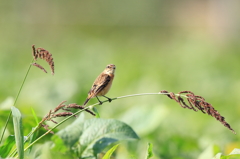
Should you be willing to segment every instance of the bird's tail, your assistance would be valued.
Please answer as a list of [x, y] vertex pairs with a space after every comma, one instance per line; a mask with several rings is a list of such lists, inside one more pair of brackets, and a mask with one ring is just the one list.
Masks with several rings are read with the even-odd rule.
[[88, 103], [91, 98], [87, 98], [83, 105], [84, 106]]

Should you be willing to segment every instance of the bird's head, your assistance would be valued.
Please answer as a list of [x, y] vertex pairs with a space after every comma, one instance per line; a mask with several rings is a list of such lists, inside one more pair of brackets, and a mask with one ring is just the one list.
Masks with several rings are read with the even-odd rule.
[[114, 74], [116, 67], [114, 64], [111, 64], [107, 65], [104, 71], [105, 73], [110, 74]]

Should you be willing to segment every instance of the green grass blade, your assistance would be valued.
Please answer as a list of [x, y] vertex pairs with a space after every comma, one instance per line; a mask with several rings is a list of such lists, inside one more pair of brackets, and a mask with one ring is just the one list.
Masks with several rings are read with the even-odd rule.
[[2, 143], [3, 137], [4, 135], [8, 124], [11, 116], [12, 114], [12, 112], [10, 112], [8, 116], [7, 120], [3, 129], [3, 131], [1, 135], [0, 144]]
[[148, 147], [147, 152], [146, 159], [151, 159], [149, 158], [153, 157], [153, 149], [152, 151], [153, 147], [152, 143], [148, 143]]
[[31, 106], [31, 110], [34, 118], [36, 122], [36, 125], [38, 125], [39, 121], [37, 116], [33, 108]]
[[[15, 100], [13, 105], [15, 106], [16, 104], [22, 89], [28, 75], [30, 71], [32, 65], [30, 64], [28, 68], [27, 72], [25, 76], [18, 92]], [[3, 139], [3, 137], [5, 133], [7, 126], [9, 122], [9, 120], [12, 114], [12, 112], [10, 112], [5, 125], [3, 129], [3, 130], [0, 140], [0, 145]], [[33, 58], [31, 63], [35, 60]]]
[[22, 117], [20, 112], [16, 107], [12, 106], [11, 108], [13, 117], [14, 130], [15, 136], [16, 145], [18, 153], [19, 159], [23, 159], [24, 157], [24, 139], [23, 132], [22, 121]]
[[110, 159], [110, 158], [113, 153], [117, 148], [119, 145], [119, 144], [116, 145], [112, 147], [112, 148], [108, 150], [106, 154], [104, 155], [102, 159]]
[[15, 143], [15, 139], [13, 135], [9, 135], [11, 136], [8, 136], [4, 143], [0, 148], [0, 158], [6, 158], [10, 152]]

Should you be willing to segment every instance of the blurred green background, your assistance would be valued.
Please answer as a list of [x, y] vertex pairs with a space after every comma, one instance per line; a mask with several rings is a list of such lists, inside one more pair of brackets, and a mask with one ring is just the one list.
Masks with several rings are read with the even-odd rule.
[[[227, 154], [234, 148], [240, 148], [240, 130], [239, 123], [240, 109], [239, 105], [240, 83], [240, 76], [239, 72], [240, 66], [240, 1], [211, 0], [203, 1], [170, 1], [156, 0], [140, 1], [134, 0], [112, 1], [108, 0], [96, 1], [81, 0], [65, 1], [32, 1], [28, 0], [22, 1], [12, 0], [14, 1], [1, 1], [0, 10], [0, 96], [0, 108], [2, 112], [10, 108], [17, 94], [32, 58], [31, 44], [44, 48], [53, 54], [55, 65], [55, 76], [50, 75], [50, 70], [45, 61], [37, 60], [49, 71], [48, 75], [36, 68], [32, 68], [16, 105], [23, 113], [25, 118], [32, 118], [31, 107], [35, 109], [38, 115], [42, 117], [51, 109], [57, 106], [61, 101], [66, 100], [70, 103], [83, 103], [93, 82], [107, 64], [115, 64], [117, 68], [114, 82], [111, 90], [107, 96], [114, 97], [131, 94], [167, 90], [175, 93], [185, 90], [193, 91], [197, 95], [202, 96], [215, 107], [238, 134], [235, 135], [212, 117], [202, 113], [181, 108], [178, 104], [164, 96], [146, 96], [122, 99], [97, 107], [102, 118], [114, 118], [125, 122], [133, 128], [142, 140], [121, 145], [115, 157], [119, 159], [128, 158], [144, 158], [148, 142], [153, 143], [154, 157], [164, 159], [211, 158], [211, 155], [203, 157], [205, 152], [216, 144], [220, 152]], [[1, 128], [5, 122], [6, 118], [6, 114], [1, 116]], [[97, 99], [92, 99], [89, 103], [96, 103]]]

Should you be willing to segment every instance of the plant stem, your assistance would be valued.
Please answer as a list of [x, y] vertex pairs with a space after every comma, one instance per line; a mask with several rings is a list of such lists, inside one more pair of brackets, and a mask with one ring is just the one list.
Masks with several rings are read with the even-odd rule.
[[[27, 146], [24, 150], [25, 151], [35, 144], [38, 141], [48, 134], [53, 130], [55, 129], [63, 123], [69, 119], [82, 112], [87, 109], [88, 109], [97, 105], [99, 105], [99, 103], [97, 103], [90, 105], [85, 107], [85, 108], [80, 110], [76, 112], [70, 116], [67, 117], [50, 129], [45, 133], [38, 138]], [[157, 93], [147, 93], [135, 94], [123, 96], [115, 97], [117, 98], [112, 98], [112, 100], [120, 99], [125, 98], [138, 96], [151, 95], [167, 95], [170, 93], [163, 93], [159, 92]], [[35, 127], [37, 129], [35, 129], [29, 133], [26, 140], [25, 139], [25, 143], [33, 133], [39, 128], [40, 128], [40, 125], [39, 125]], [[18, 152], [14, 152], [14, 155], [12, 152], [11, 156], [15, 156], [17, 153]], [[108, 102], [110, 100], [104, 100], [106, 101], [102, 101], [102, 103]], [[174, 94], [178, 96], [179, 96], [179, 94]], [[184, 95], [180, 95], [182, 96], [187, 97]]]
[[[13, 106], [15, 106], [21, 92], [24, 84], [28, 75], [31, 68], [32, 64], [30, 64], [26, 74], [24, 78], [20, 88], [17, 95], [14, 103]], [[33, 58], [31, 63], [35, 60]]]
[[[70, 116], [67, 117], [57, 124], [52, 128], [50, 129], [45, 133], [30, 144], [23, 150], [25, 151], [38, 141], [53, 130], [59, 126], [66, 121], [72, 117], [73, 117], [78, 114], [82, 112], [87, 109], [90, 109], [88, 108], [99, 104], [100, 103], [98, 103], [92, 105], [85, 107], [85, 108], [80, 110], [76, 112]], [[107, 99], [106, 101], [108, 101]]]
[[[31, 67], [33, 65], [30, 64], [28, 68], [27, 72], [24, 78], [20, 88], [14, 102], [13, 106], [15, 106], [17, 101], [22, 89], [28, 75]], [[3, 129], [2, 136], [1, 134], [0, 145], [1, 143], [6, 130], [8, 124], [11, 116], [12, 114], [11, 110], [8, 116], [7, 120]], [[31, 63], [32, 63], [34, 59], [33, 59]]]

